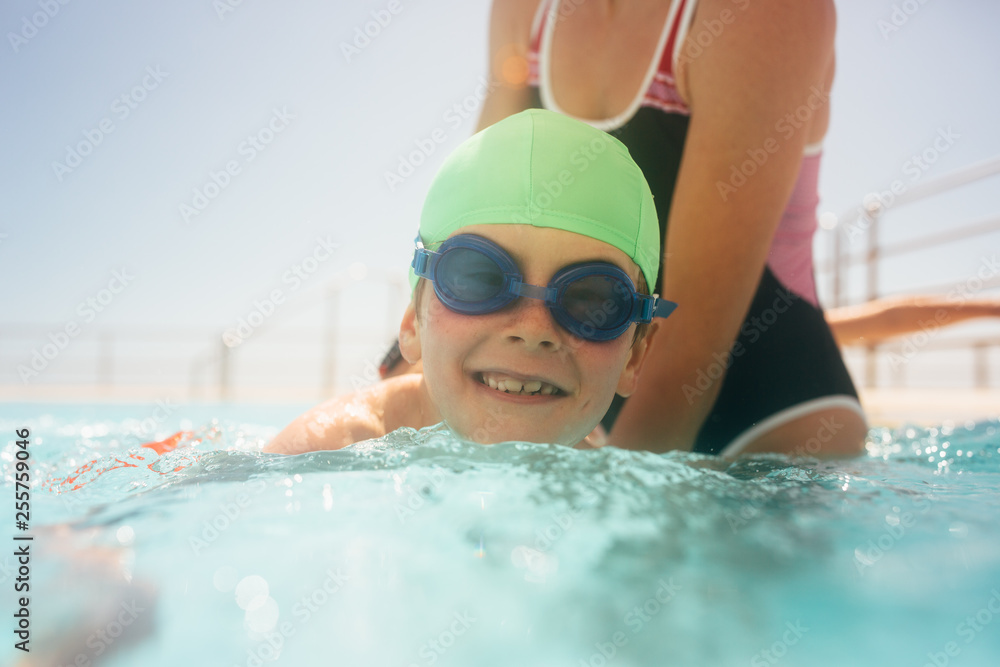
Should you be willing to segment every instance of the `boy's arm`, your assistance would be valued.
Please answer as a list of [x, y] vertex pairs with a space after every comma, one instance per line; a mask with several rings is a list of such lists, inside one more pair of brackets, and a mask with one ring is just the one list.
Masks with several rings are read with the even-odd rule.
[[342, 448], [359, 441], [384, 435], [386, 430], [366, 400], [355, 394], [336, 397], [309, 410], [298, 417], [284, 429], [262, 450], [266, 453], [297, 454], [317, 450], [333, 450]]
[[296, 454], [317, 450], [335, 450], [365, 440], [382, 436], [402, 426], [421, 428], [428, 425], [423, 422], [418, 393], [420, 376], [409, 375], [382, 381], [361, 391], [333, 398], [311, 409], [297, 418], [282, 431], [262, 450], [266, 453]]

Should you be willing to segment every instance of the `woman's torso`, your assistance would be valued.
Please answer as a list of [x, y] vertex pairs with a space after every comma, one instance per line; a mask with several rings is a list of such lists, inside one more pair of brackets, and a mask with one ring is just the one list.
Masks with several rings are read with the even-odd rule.
[[[626, 2], [613, 3], [590, 0], [541, 0], [534, 15], [528, 56], [529, 84], [533, 89], [535, 105], [564, 113], [605, 130], [623, 142], [645, 175], [653, 193], [661, 228], [661, 250], [666, 237], [666, 224], [683, 152], [690, 113], [689, 63], [695, 61], [703, 48], [711, 48], [712, 27], [718, 27], [704, 3], [699, 8], [697, 0], [676, 0], [658, 3]], [[785, 285], [816, 306], [812, 259], [812, 239], [816, 229], [815, 209], [818, 201], [819, 144], [828, 124], [828, 106], [824, 104], [802, 129], [806, 133], [807, 147], [795, 186], [769, 252], [768, 265]], [[737, 4], [729, 11], [739, 12]]]

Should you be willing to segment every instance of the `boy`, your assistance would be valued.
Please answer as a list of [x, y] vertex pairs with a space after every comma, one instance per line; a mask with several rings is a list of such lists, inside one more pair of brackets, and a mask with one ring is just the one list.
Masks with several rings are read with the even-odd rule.
[[467, 139], [448, 159], [437, 174], [424, 203], [411, 273], [413, 297], [401, 321], [399, 350], [410, 364], [423, 360], [423, 373], [396, 376], [355, 394], [333, 398], [302, 415], [280, 433], [263, 451], [294, 454], [319, 449], [336, 449], [404, 427], [421, 428], [443, 421], [459, 436], [483, 443], [517, 440], [580, 446], [604, 415], [615, 393], [632, 394], [647, 350], [646, 328], [653, 317], [667, 317], [676, 304], [646, 295], [646, 285], [656, 285], [660, 245], [657, 219], [650, 192], [641, 172], [621, 143], [598, 129], [546, 110], [528, 110], [507, 118]]

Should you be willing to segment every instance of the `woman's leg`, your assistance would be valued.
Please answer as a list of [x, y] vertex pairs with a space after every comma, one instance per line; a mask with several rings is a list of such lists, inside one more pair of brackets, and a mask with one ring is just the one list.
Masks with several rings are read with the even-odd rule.
[[719, 454], [730, 458], [745, 453], [776, 452], [793, 456], [836, 457], [850, 457], [863, 453], [868, 426], [858, 406], [852, 408], [847, 401], [829, 401], [826, 406], [820, 405], [799, 414], [787, 411], [785, 420], [775, 419], [768, 420], [750, 429], [728, 445]]

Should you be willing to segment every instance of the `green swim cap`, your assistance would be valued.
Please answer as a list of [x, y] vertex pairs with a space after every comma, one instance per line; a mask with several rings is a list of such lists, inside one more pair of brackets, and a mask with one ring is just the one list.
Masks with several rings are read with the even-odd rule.
[[[620, 249], [639, 266], [651, 291], [655, 290], [660, 256], [658, 220], [648, 184], [624, 145], [612, 136], [589, 125], [548, 110], [532, 109], [515, 114], [481, 131], [464, 141], [446, 160], [433, 180], [422, 210], [419, 233], [424, 246], [432, 247], [462, 227], [480, 224], [526, 224], [559, 229], [588, 236]], [[411, 286], [418, 282], [411, 268]]]

